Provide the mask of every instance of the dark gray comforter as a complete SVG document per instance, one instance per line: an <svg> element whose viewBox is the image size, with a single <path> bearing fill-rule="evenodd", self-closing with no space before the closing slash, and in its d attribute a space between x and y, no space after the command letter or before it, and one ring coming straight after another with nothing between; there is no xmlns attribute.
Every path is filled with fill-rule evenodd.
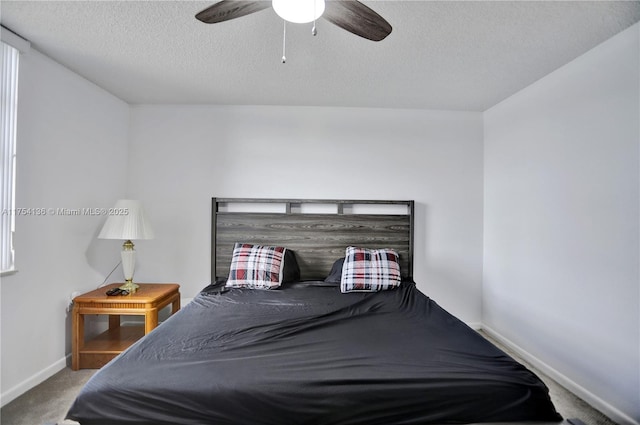
<svg viewBox="0 0 640 425"><path fill-rule="evenodd" d="M267 425L308 424L377 425L513 421L528 420L561 421L549 399L547 388L534 374L499 350L419 291L413 283L403 283L400 289L376 293L340 293L339 286L307 281L271 291L236 289L220 294L207 287L189 304L94 375L86 385L70 409L67 417L86 425L205 425Z"/></svg>

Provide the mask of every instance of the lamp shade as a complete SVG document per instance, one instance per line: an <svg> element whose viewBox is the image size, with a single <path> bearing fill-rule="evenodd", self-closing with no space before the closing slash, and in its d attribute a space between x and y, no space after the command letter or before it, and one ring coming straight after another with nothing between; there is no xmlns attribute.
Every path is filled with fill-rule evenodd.
<svg viewBox="0 0 640 425"><path fill-rule="evenodd" d="M322 15L325 9L325 0L272 0L272 6L276 13L284 20L294 23L306 23L314 21Z"/></svg>
<svg viewBox="0 0 640 425"><path fill-rule="evenodd" d="M136 240L145 239L152 239L154 235L152 228L140 201L136 200L118 200L108 217L97 238L104 239Z"/></svg>

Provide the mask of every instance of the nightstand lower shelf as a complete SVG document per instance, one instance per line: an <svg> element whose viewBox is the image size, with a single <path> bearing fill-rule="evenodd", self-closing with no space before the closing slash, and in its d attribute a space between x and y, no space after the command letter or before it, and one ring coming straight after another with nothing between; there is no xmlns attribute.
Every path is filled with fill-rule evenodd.
<svg viewBox="0 0 640 425"><path fill-rule="evenodd" d="M145 335L145 329L143 325L136 326L132 325L124 326L124 325L105 331L94 338L85 342L83 347L79 351L79 368L83 369L87 368L90 369L99 368L115 357Z"/></svg>

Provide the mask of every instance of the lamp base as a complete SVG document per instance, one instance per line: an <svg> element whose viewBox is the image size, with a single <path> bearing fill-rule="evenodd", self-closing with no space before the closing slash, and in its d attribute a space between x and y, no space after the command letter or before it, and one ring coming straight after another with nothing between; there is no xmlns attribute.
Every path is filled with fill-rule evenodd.
<svg viewBox="0 0 640 425"><path fill-rule="evenodd" d="M139 287L140 286L134 283L129 278L124 284L119 287L119 289L128 291L130 294L135 293L138 289Z"/></svg>

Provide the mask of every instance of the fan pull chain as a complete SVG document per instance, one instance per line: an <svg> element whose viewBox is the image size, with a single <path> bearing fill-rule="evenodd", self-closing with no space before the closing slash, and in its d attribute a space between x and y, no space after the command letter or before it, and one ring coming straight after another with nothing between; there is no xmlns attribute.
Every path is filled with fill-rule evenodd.
<svg viewBox="0 0 640 425"><path fill-rule="evenodd" d="M286 57L285 53L286 49L286 22L287 21L283 20L283 48L282 63L286 63Z"/></svg>
<svg viewBox="0 0 640 425"><path fill-rule="evenodd" d="M317 35L316 23L316 19L314 17L312 31L312 35L315 36ZM316 0L314 0L314 6L313 4L314 9L314 13L316 9ZM314 14L315 16L315 13Z"/></svg>

